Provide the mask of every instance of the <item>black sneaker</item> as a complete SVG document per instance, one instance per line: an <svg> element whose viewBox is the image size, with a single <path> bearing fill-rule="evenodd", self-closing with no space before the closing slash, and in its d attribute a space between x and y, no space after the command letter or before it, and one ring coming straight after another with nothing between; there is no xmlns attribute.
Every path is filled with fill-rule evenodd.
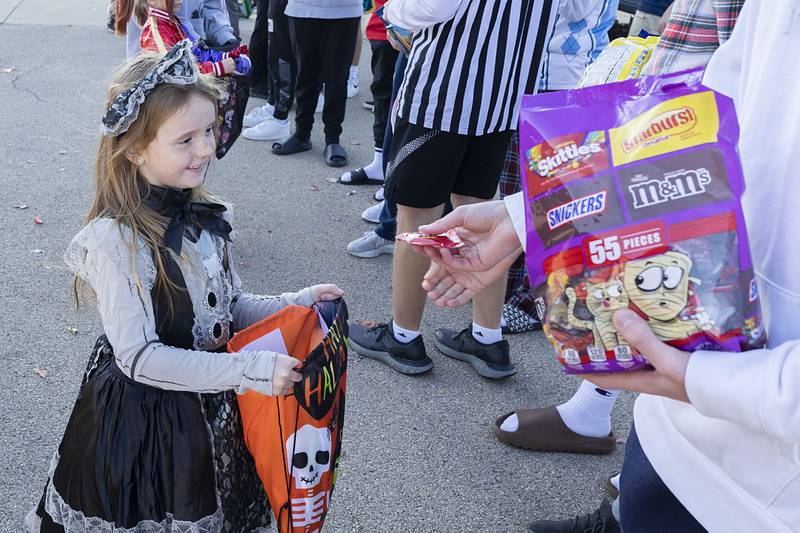
<svg viewBox="0 0 800 533"><path fill-rule="evenodd" d="M486 345L479 342L472 336L471 328L467 328L458 333L453 330L442 328L435 331L435 345L443 353L448 356L471 364L478 374L484 377L492 379L500 379L514 375L517 371L509 357L509 344L505 339L492 344Z"/></svg>
<svg viewBox="0 0 800 533"><path fill-rule="evenodd" d="M407 343L401 343L395 339L391 324L375 324L370 326L356 322L349 325L349 341L353 350L364 356L382 361L397 372L409 375L416 375L430 371L435 364L427 355L424 343L421 336Z"/></svg>
<svg viewBox="0 0 800 533"><path fill-rule="evenodd" d="M528 527L528 531L535 533L618 533L622 530L614 517L608 500L604 499L601 504L599 509L591 513L578 516L574 518L558 521L544 520L531 523Z"/></svg>

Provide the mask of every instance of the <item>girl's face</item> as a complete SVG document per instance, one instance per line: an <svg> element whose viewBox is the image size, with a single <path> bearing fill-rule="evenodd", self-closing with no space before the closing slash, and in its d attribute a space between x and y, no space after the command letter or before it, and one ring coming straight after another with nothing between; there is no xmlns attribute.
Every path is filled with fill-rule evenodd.
<svg viewBox="0 0 800 533"><path fill-rule="evenodd" d="M159 128L154 139L134 161L140 174L152 185L179 189L194 188L202 184L206 168L214 153L216 144L213 128L216 118L216 107L212 102L203 96L192 94L184 107L167 119Z"/></svg>

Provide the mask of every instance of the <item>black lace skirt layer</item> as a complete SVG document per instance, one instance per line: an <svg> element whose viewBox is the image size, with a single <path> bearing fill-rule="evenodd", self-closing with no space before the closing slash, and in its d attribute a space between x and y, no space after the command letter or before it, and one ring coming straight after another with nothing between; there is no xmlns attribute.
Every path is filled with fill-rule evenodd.
<svg viewBox="0 0 800 533"><path fill-rule="evenodd" d="M94 349L81 390L67 425L64 436L51 464L50 475L40 504L27 520L29 529L43 531L110 531L115 530L149 532L246 532L268 525L270 520L266 497L243 441L239 414L233 392L209 395L161 390L129 380L117 367L108 341L102 336Z"/></svg>

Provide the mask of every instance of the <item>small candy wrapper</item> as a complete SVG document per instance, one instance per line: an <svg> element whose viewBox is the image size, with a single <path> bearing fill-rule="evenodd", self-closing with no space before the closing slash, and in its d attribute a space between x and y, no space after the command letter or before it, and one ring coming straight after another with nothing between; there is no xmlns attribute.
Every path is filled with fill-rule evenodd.
<svg viewBox="0 0 800 533"><path fill-rule="evenodd" d="M430 234L414 232L403 233L396 236L396 240L419 246L430 246L440 248L447 248L456 249L462 247L464 243L457 234L453 229L441 234Z"/></svg>

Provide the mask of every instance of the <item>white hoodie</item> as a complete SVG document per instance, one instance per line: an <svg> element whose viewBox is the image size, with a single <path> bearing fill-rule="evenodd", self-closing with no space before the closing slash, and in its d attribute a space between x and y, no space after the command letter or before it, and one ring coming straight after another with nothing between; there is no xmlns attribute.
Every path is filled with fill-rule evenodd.
<svg viewBox="0 0 800 533"><path fill-rule="evenodd" d="M769 348L735 355L698 351L691 356L686 373L686 389L692 404L642 394L635 403L634 418L641 445L659 476L687 509L710 532L800 532L800 274L800 132L800 0L747 0L731 38L713 56L706 72L705 85L734 98L741 129L740 148L747 189L742 199L767 327ZM524 221L522 197L506 197L507 207L524 244Z"/></svg>

